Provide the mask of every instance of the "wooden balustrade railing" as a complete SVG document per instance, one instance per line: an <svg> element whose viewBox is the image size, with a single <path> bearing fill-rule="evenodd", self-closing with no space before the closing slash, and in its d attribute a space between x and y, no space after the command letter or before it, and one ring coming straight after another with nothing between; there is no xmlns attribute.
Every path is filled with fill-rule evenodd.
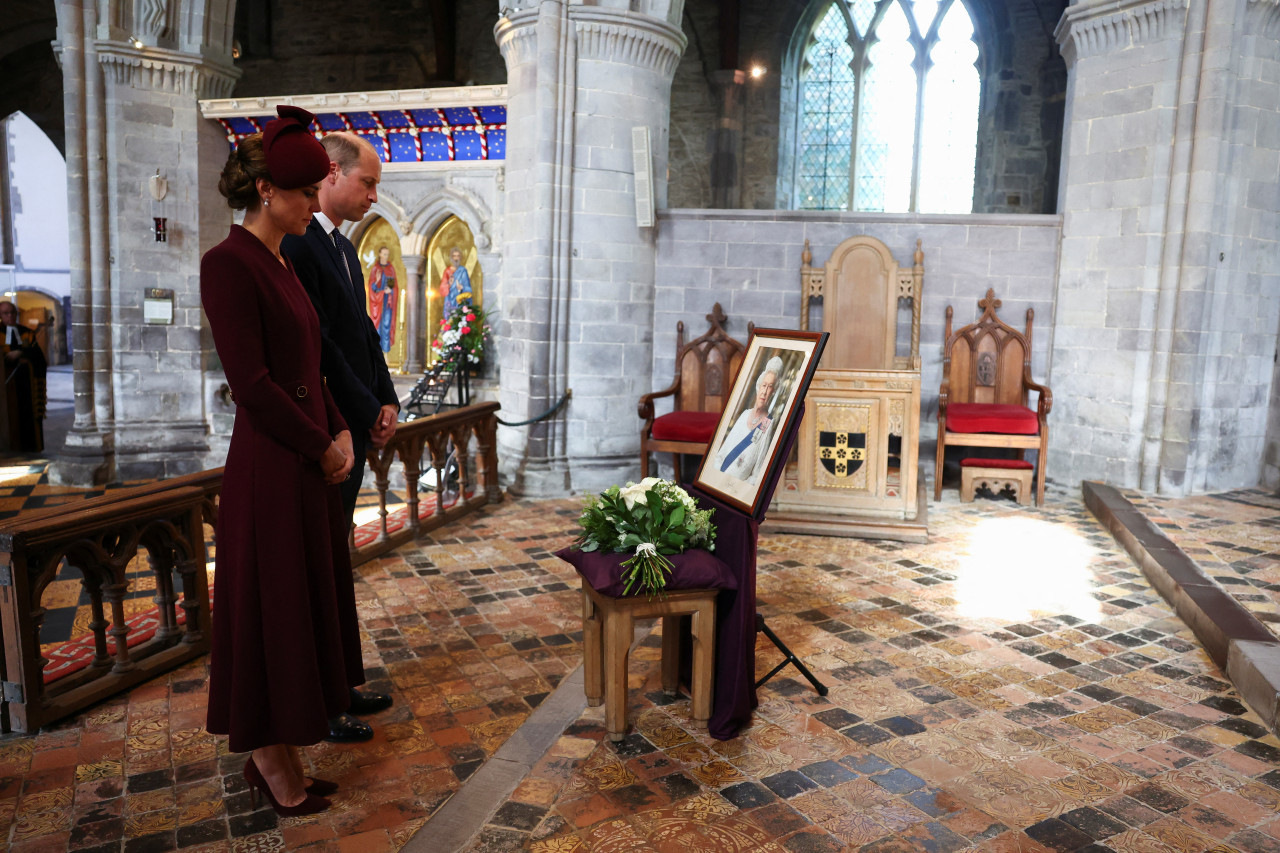
<svg viewBox="0 0 1280 853"><path fill-rule="evenodd" d="M215 526L223 470L219 468L112 492L100 497L25 513L0 525L0 731L29 732L208 652L212 625L206 569L205 525ZM379 490L380 530L372 541L352 550L352 565L357 565L488 504L500 501L496 451L496 403L482 403L400 424L388 445L367 455ZM45 684L40 635L46 613L41 597L64 563L80 571L82 589L90 599L93 660L79 671ZM156 626L153 636L130 647L124 602L129 590L129 568L145 550L155 581ZM388 527L388 498L392 466L398 458L403 466L407 509L406 522L394 531ZM425 466L435 473L431 514L425 513L418 484Z"/></svg>
<svg viewBox="0 0 1280 853"><path fill-rule="evenodd" d="M203 525L206 491L195 485L130 489L66 506L30 513L0 528L0 626L4 647L0 660L3 700L0 704L0 730L29 732L209 651L210 621ZM94 658L83 670L45 686L40 634L46 612L40 600L64 561L80 571L82 587L91 601ZM127 569L145 549L155 580L158 625L152 637L130 648L124 606L128 586ZM182 583L180 600L174 586L175 573ZM179 626L177 608L181 605L186 623Z"/></svg>
<svg viewBox="0 0 1280 853"><path fill-rule="evenodd" d="M498 402L476 404L399 424L391 440L380 450L370 450L367 456L369 467L374 472L379 499L379 532L373 541L352 549L352 564L357 565L490 503L502 500L497 471L496 437ZM390 530L387 499L392 464L398 459L402 463L405 483L407 516L403 525L395 531ZM424 473L422 463L427 457L434 476L433 494L427 498L433 502L430 514L423 513L418 481Z"/></svg>

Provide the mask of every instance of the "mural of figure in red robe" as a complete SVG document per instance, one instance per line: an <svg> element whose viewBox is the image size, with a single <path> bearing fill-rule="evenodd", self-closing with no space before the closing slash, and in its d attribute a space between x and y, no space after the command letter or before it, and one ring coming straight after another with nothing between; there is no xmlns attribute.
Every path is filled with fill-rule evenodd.
<svg viewBox="0 0 1280 853"><path fill-rule="evenodd" d="M395 269L390 260L390 248L386 246L379 247L377 261L371 265L367 283L369 314L379 335L382 351L387 354L395 342L394 338L398 291Z"/></svg>

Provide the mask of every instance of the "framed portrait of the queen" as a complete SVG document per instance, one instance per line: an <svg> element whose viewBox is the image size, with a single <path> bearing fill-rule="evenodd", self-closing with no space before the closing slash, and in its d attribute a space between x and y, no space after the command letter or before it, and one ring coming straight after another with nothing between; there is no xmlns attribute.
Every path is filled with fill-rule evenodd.
<svg viewBox="0 0 1280 853"><path fill-rule="evenodd" d="M760 504L764 487L771 479L771 474L786 461L780 458L785 436L795 427L796 414L811 381L828 333L756 328L748 346L747 351L695 481L697 487L754 516Z"/></svg>

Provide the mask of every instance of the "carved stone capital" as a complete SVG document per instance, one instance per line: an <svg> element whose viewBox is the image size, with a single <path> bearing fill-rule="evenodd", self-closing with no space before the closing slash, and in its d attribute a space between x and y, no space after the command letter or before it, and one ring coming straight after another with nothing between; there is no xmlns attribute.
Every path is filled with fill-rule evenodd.
<svg viewBox="0 0 1280 853"><path fill-rule="evenodd" d="M599 60L637 66L655 71L667 78L672 76L687 42L681 29L661 19L606 6L586 6L574 4L569 6L568 17L573 24L579 59ZM495 38L509 69L535 61L537 56L538 8L528 8L512 12L501 18L495 28Z"/></svg>
<svg viewBox="0 0 1280 853"><path fill-rule="evenodd" d="M679 28L664 21L601 7L574 6L571 15L576 28L579 58L607 61L642 67L655 71L668 79L672 76L687 43L687 38Z"/></svg>
<svg viewBox="0 0 1280 853"><path fill-rule="evenodd" d="M1182 26L1189 0L1084 0L1067 8L1055 31L1055 36L1068 67L1078 59L1108 53L1133 45L1159 40Z"/></svg>
<svg viewBox="0 0 1280 853"><path fill-rule="evenodd" d="M537 7L507 14L501 18L493 31L500 51L509 69L535 61L537 50Z"/></svg>
<svg viewBox="0 0 1280 853"><path fill-rule="evenodd" d="M112 41L99 41L97 48L99 60L107 80L115 85L141 89L151 89L174 94L194 95L199 98L226 98L242 72L229 63L222 64L186 53L157 48L138 48Z"/></svg>
<svg viewBox="0 0 1280 853"><path fill-rule="evenodd" d="M593 5L601 8L659 19L678 26L682 18L684 0L592 0ZM508 15L513 17L523 11L535 11L545 0L499 0L500 15ZM556 0L560 3L573 6L582 3L582 0Z"/></svg>

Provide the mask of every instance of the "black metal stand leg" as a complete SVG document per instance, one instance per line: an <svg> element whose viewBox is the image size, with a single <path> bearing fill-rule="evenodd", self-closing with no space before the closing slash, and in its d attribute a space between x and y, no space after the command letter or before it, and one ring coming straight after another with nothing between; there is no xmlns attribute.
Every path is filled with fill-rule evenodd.
<svg viewBox="0 0 1280 853"><path fill-rule="evenodd" d="M757 633L764 633L769 640L784 654L784 661L755 683L758 689L789 664L794 665L813 687L819 696L827 696L828 688L820 682L812 673L771 630L766 624L763 615L756 613L756 625Z"/></svg>

